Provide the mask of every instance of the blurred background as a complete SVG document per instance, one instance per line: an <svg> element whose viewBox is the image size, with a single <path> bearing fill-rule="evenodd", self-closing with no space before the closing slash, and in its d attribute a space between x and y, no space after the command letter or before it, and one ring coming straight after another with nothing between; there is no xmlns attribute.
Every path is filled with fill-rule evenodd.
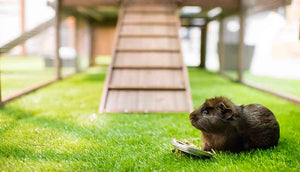
<svg viewBox="0 0 300 172"><path fill-rule="evenodd" d="M37 85L56 80L55 57L55 27L53 18L55 17L55 1L43 0L0 0L0 47L5 47L5 45L28 31L36 30L28 34L29 40L7 52L1 54L1 97L4 99ZM247 14L244 23L244 47L242 75L245 82L254 83L264 88L295 97L300 97L300 43L299 38L300 24L300 0L293 0L289 5L269 10ZM101 7L91 8L77 7L75 11L74 8L64 8L61 21L59 54L62 68L61 73L62 77L67 76L84 70L90 66L96 65L98 60L102 66L109 63L114 40L115 28L118 15L118 7L102 6ZM237 62L240 24L238 15L231 15L225 18L213 20L206 22L207 18L201 17L204 9L196 6L184 6L180 11L182 26L180 30L181 41L185 65L192 67L197 67L201 64L201 47L205 48L205 61L203 61L205 68L213 72L219 72L234 80L238 80L238 66ZM223 8L218 7L207 11L205 8L206 17L214 18L223 12ZM206 46L200 45L206 39ZM205 33L205 39L201 36ZM221 53L222 62L219 57ZM188 18L188 24L185 23Z"/></svg>

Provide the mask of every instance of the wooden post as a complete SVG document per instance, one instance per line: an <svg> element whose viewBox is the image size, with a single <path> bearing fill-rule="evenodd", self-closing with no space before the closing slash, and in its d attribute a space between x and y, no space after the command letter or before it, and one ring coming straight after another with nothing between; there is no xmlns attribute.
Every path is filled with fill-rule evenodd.
<svg viewBox="0 0 300 172"><path fill-rule="evenodd" d="M0 69L0 106L2 102L2 90L1 87L2 89L1 85L2 87L1 78L2 80L1 75L2 73ZM0 57L1 59L1 55L0 53ZM0 65L1 65L1 64L0 63Z"/></svg>
<svg viewBox="0 0 300 172"><path fill-rule="evenodd" d="M201 43L200 56L201 60L200 58L200 63L199 67L201 68L205 68L206 56L206 46L207 38L206 40L207 34L207 23L202 27L201 28Z"/></svg>
<svg viewBox="0 0 300 172"><path fill-rule="evenodd" d="M25 32L25 0L20 0L20 5L21 13L20 11L21 15L21 34L24 34ZM21 55L24 56L25 56L26 51L25 47L25 43L24 42L21 46Z"/></svg>
<svg viewBox="0 0 300 172"><path fill-rule="evenodd" d="M75 22L74 37L74 47L76 51L75 66L75 71L76 73L80 72L79 59L79 43L78 38L79 40L78 36L79 38L79 19L77 15L75 18Z"/></svg>
<svg viewBox="0 0 300 172"><path fill-rule="evenodd" d="M56 74L56 78L57 80L61 79L61 61L59 53L60 43L60 34L61 18L60 14L61 10L61 0L56 0L55 9L56 13L55 18L55 62Z"/></svg>
<svg viewBox="0 0 300 172"><path fill-rule="evenodd" d="M95 42L94 37L94 31L91 21L88 21L88 26L89 42L89 57L88 55L89 59L89 67L94 66L95 64L94 49L94 40Z"/></svg>
<svg viewBox="0 0 300 172"><path fill-rule="evenodd" d="M222 74L224 73L224 57L225 53L224 46L224 19L220 19L219 22L219 38L218 49L219 63L220 67L219 68L219 73Z"/></svg>
<svg viewBox="0 0 300 172"><path fill-rule="evenodd" d="M242 5L242 0L241 2L239 14L239 21L240 25L239 34L238 51L237 64L238 64L237 69L238 77L237 81L240 82L244 81L243 80L243 64L244 46L244 36L245 24L244 22L245 18L245 14Z"/></svg>

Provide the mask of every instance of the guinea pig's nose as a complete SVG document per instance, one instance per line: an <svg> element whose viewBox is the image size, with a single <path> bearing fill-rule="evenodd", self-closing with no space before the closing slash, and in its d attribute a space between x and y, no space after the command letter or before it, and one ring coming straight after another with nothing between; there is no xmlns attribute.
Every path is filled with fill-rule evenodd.
<svg viewBox="0 0 300 172"><path fill-rule="evenodd" d="M191 119L189 120L197 120L198 118L198 111L196 110L191 113L189 118Z"/></svg>

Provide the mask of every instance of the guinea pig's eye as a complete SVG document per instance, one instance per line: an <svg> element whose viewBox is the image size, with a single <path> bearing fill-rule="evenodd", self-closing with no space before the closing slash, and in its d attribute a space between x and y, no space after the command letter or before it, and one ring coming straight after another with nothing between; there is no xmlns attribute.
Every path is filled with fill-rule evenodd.
<svg viewBox="0 0 300 172"><path fill-rule="evenodd" d="M209 114L209 111L208 110L204 110L203 113L203 114L207 114L205 115Z"/></svg>

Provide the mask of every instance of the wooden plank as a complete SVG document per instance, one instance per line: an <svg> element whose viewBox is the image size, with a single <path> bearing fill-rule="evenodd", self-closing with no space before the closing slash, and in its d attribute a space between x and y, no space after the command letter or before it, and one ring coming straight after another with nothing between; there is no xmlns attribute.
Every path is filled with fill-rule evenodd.
<svg viewBox="0 0 300 172"><path fill-rule="evenodd" d="M83 7L82 6L88 7L105 6L111 6L111 5L115 6L119 6L120 4L119 5L119 0L63 0L63 6L67 6L67 7L69 6L74 7L79 6Z"/></svg>
<svg viewBox="0 0 300 172"><path fill-rule="evenodd" d="M243 67L244 49L244 40L245 24L244 19L245 21L245 14L243 8L241 7L239 15L239 21L240 25L239 34L238 51L237 62L237 71L238 77L237 81L240 82L242 82L243 78Z"/></svg>
<svg viewBox="0 0 300 172"><path fill-rule="evenodd" d="M119 42L118 49L129 50L133 50L131 49L138 50L179 50L180 48L180 47L177 43L177 39L175 38L126 38L121 37Z"/></svg>
<svg viewBox="0 0 300 172"><path fill-rule="evenodd" d="M153 23L151 22L158 23L175 22L175 18L174 15L160 14L155 14L157 13L151 14L143 14L145 13L140 14L136 14L128 13L130 14L126 14L124 19L123 22L125 23L136 22L140 22Z"/></svg>
<svg viewBox="0 0 300 172"><path fill-rule="evenodd" d="M219 22L219 37L218 48L219 64L219 72L220 74L224 73L224 55L225 51L224 46L224 26L225 24L224 19L220 19Z"/></svg>
<svg viewBox="0 0 300 172"><path fill-rule="evenodd" d="M191 94L190 86L189 77L188 73L187 68L188 67L184 66L182 71L183 79L184 77L184 82L186 90L185 92L186 96L186 100L189 112L192 112L193 110L193 104ZM174 15L177 15L176 27L179 31L180 26L181 28L180 21L180 15L178 11L177 14ZM178 36L177 42L178 46L181 46L181 42L182 42L179 33ZM184 64L183 55L181 50L180 48L181 63Z"/></svg>
<svg viewBox="0 0 300 172"><path fill-rule="evenodd" d="M118 66L116 65L112 68L115 69L136 69L151 70L181 70L182 68L182 66L131 66L133 65L127 66Z"/></svg>
<svg viewBox="0 0 300 172"><path fill-rule="evenodd" d="M126 8L126 12L130 11L131 12L135 11L136 12L154 12L152 13L157 12L174 12L175 6L174 6L170 8L170 6L156 5L151 5L147 4L149 5L133 5L129 6Z"/></svg>
<svg viewBox="0 0 300 172"><path fill-rule="evenodd" d="M26 32L20 36L6 44L1 47L0 48L0 54L6 53L10 51L10 50L18 45L22 44L23 43L29 39L35 36L41 32L45 30L54 24L55 20L54 18L53 18L39 25L31 30Z"/></svg>
<svg viewBox="0 0 300 172"><path fill-rule="evenodd" d="M117 51L116 51L119 40L118 34L116 34L114 40L114 47L112 49L112 61L109 66L108 71L106 75L105 81L102 94L99 108L99 112L102 113L104 112L104 109L106 105L108 92L108 86L111 79L112 68L114 64L115 60L115 56ZM117 24L116 33L119 33L121 28L122 21L124 12L122 8L119 11L119 19Z"/></svg>
<svg viewBox="0 0 300 172"><path fill-rule="evenodd" d="M79 55L80 57L79 40L78 42L79 38L79 18L77 18L79 17L75 18L74 36L74 47L77 53L76 57L75 66L75 71L76 73L80 72Z"/></svg>
<svg viewBox="0 0 300 172"><path fill-rule="evenodd" d="M177 49L158 49L160 48L156 49L129 49L119 48L115 51L117 52L126 53L177 53L181 50Z"/></svg>
<svg viewBox="0 0 300 172"><path fill-rule="evenodd" d="M164 87L173 87L171 86L180 87L184 87L184 81L182 75L181 76L182 71L180 70L154 70L134 69L115 69L112 74L112 78L110 83L111 85L126 86L148 87L159 87L163 86Z"/></svg>
<svg viewBox="0 0 300 172"><path fill-rule="evenodd" d="M93 37L94 39L93 34L93 27L91 21L87 20L86 23L87 24L88 40L89 44L88 45L88 53L89 63L89 67L93 66L95 63L95 61L93 57L94 51L93 45L94 47L93 41L94 43Z"/></svg>
<svg viewBox="0 0 300 172"><path fill-rule="evenodd" d="M222 7L220 8L226 9L235 10L239 8L239 4L240 0L183 0L185 1L180 1L179 4L181 6L199 6L203 9L212 9L218 7Z"/></svg>
<svg viewBox="0 0 300 172"><path fill-rule="evenodd" d="M136 112L140 111L147 112L153 111L160 112L166 112L171 111L184 112L188 111L187 107L186 96L185 91L149 91L121 90L110 90L108 96L107 103L106 112L115 112L121 110L121 112Z"/></svg>
<svg viewBox="0 0 300 172"><path fill-rule="evenodd" d="M25 0L20 0L20 4L21 8L20 6L21 10L20 12L21 20L21 34L24 34L25 32ZM21 47L22 47L21 54L23 56L25 56L26 51L24 42Z"/></svg>
<svg viewBox="0 0 300 172"><path fill-rule="evenodd" d="M152 90L161 91L175 91L173 90L177 91L184 90L186 89L183 87L167 86L151 86L147 87L133 86L125 86L111 85L107 88L109 88L109 90L137 90L135 91L140 90L147 91L151 90L154 91Z"/></svg>
<svg viewBox="0 0 300 172"><path fill-rule="evenodd" d="M55 62L56 78L57 80L61 79L61 72L62 62L60 56L59 51L61 44L60 30L61 28L61 5L62 1L61 0L57 0L56 2L55 11Z"/></svg>
<svg viewBox="0 0 300 172"><path fill-rule="evenodd" d="M207 42L207 27L208 27L206 23L202 28L201 26L201 42L200 57L201 55L200 59L201 58L199 67L201 68L205 68L206 58L206 50L207 46L206 48Z"/></svg>
<svg viewBox="0 0 300 172"><path fill-rule="evenodd" d="M139 35L135 34L131 35L133 34L121 34L120 37L125 38L177 38L177 35L165 35L157 34L159 35L147 34L149 35L143 34Z"/></svg>
<svg viewBox="0 0 300 172"><path fill-rule="evenodd" d="M161 11L159 10L151 10L147 11L141 10L126 10L126 13L129 14L165 14L163 15L173 14L174 12L174 10Z"/></svg>
<svg viewBox="0 0 300 172"><path fill-rule="evenodd" d="M115 66L148 66L167 67L173 67L178 66L176 67L182 66L181 60L180 58L179 51L173 52L125 52L121 51L123 52L118 52L116 56Z"/></svg>
<svg viewBox="0 0 300 172"><path fill-rule="evenodd" d="M130 22L123 22L123 25L139 25L154 26L152 25L157 26L157 25L160 26L173 26L177 23L171 21L163 22L155 22L139 21L132 21Z"/></svg>
<svg viewBox="0 0 300 172"><path fill-rule="evenodd" d="M166 36L171 35L176 35L178 34L178 30L173 26L159 25L161 26L145 25L140 26L138 25L123 25L121 31L121 35L126 35L124 34L133 35L162 35Z"/></svg>
<svg viewBox="0 0 300 172"><path fill-rule="evenodd" d="M104 105L103 109L100 108L100 112L148 112L164 112L168 111L179 112L186 112L192 110L190 96L190 92L187 84L187 72L183 62L182 56L180 48L178 29L179 15L172 15L175 19L172 31L175 31L176 37L172 36L156 36L159 34L153 34L149 28L150 33L146 31L142 32L140 27L146 27L150 28L161 27L166 27L166 25L153 25L151 21L153 17L149 17L140 25L128 25L119 18L120 27L134 27L142 33L134 36L129 35L135 32L127 33L128 36L122 36L122 30L117 31L118 39L113 56L113 61L109 69L110 73L104 90L106 95L102 101ZM124 12L123 16L129 15ZM172 27L167 25L169 30ZM159 29L157 29L156 33L159 33ZM126 8L121 8L126 11Z"/></svg>

